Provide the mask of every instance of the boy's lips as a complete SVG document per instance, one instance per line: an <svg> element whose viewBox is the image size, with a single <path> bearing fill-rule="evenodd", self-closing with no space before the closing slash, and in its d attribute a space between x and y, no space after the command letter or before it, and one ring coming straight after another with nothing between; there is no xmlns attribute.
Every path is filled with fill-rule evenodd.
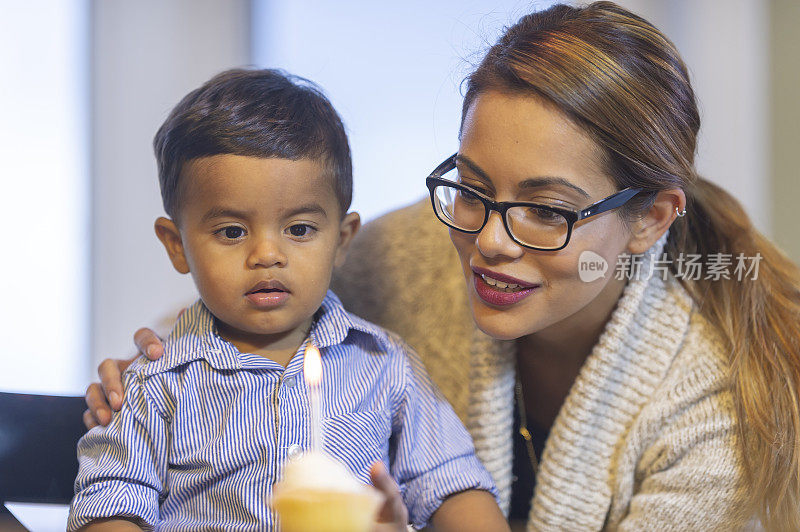
<svg viewBox="0 0 800 532"><path fill-rule="evenodd" d="M474 274L473 283L476 293L481 299L487 303L498 306L505 306L514 304L532 294L541 285L524 281L517 278L475 266L471 267Z"/></svg>
<svg viewBox="0 0 800 532"><path fill-rule="evenodd" d="M289 297L290 293L280 281L274 280L261 281L252 287L245 295L248 300L257 308L266 309L282 305Z"/></svg>
<svg viewBox="0 0 800 532"><path fill-rule="evenodd" d="M273 280L260 281L247 292L248 295L253 293L260 292L272 292L277 291L288 292L284 285L278 280L272 279Z"/></svg>

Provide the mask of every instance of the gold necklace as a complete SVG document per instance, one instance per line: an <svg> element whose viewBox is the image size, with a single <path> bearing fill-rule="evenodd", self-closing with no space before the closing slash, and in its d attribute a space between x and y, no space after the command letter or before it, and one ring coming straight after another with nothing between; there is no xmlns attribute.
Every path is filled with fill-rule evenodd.
<svg viewBox="0 0 800 532"><path fill-rule="evenodd" d="M521 382L517 376L515 387L516 397L518 405L519 423L519 433L525 441L527 450L532 468L535 476L538 475L538 460L533 445L533 439L531 434L527 427L527 418Z"/></svg>

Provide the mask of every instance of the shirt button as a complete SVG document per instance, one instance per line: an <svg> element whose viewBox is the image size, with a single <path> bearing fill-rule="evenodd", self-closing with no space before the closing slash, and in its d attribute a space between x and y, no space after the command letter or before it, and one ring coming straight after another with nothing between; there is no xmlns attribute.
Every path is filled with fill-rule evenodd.
<svg viewBox="0 0 800 532"><path fill-rule="evenodd" d="M296 385L296 380L295 376L290 376L284 380L284 384L286 388L291 389Z"/></svg>
<svg viewBox="0 0 800 532"><path fill-rule="evenodd" d="M293 460L298 458L302 455L303 451L302 447L296 444L292 444L294 445L289 446L287 453L288 458Z"/></svg>

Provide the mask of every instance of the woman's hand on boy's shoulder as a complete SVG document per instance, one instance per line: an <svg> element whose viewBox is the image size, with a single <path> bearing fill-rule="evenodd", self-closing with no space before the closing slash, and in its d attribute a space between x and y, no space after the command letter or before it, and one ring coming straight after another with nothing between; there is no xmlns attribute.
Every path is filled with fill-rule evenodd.
<svg viewBox="0 0 800 532"><path fill-rule="evenodd" d="M83 421L88 430L98 425L106 426L110 423L112 416L112 411L117 411L121 408L123 398L122 373L141 353L151 360L158 360L163 354L163 344L157 334L149 328L141 328L134 334L134 342L137 347L139 354L129 359L104 359L98 367L98 374L101 383L94 382L88 386L85 395L87 409L83 415Z"/></svg>

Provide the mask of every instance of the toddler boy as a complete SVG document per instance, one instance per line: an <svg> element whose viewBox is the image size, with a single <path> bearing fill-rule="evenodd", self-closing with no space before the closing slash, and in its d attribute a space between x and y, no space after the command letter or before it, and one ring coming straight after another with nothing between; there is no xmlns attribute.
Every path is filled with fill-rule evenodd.
<svg viewBox="0 0 800 532"><path fill-rule="evenodd" d="M180 101L157 133L154 142L164 207L170 218L158 217L154 228L176 271L192 274L201 299L182 314L165 344L165 355L154 363L140 357L124 374L125 402L108 427L96 427L78 443L80 467L69 517L69 530L124 526L168 530L272 530L277 527L267 502L284 462L310 448L310 408L302 371L304 349L311 338L322 352L323 375L322 390L326 451L346 464L359 479L369 483L371 464L382 460L399 485L413 524L424 527L436 511L451 505L447 515L461 515L467 530L471 513L483 509L500 516L490 493L497 496L492 480L477 459L468 434L442 396L434 388L415 353L396 336L345 311L329 288L333 267L340 263L360 223L358 214L349 211L353 171L344 126L328 100L310 82L272 70L230 70L215 77ZM468 508L458 509L459 493L479 489Z"/></svg>

